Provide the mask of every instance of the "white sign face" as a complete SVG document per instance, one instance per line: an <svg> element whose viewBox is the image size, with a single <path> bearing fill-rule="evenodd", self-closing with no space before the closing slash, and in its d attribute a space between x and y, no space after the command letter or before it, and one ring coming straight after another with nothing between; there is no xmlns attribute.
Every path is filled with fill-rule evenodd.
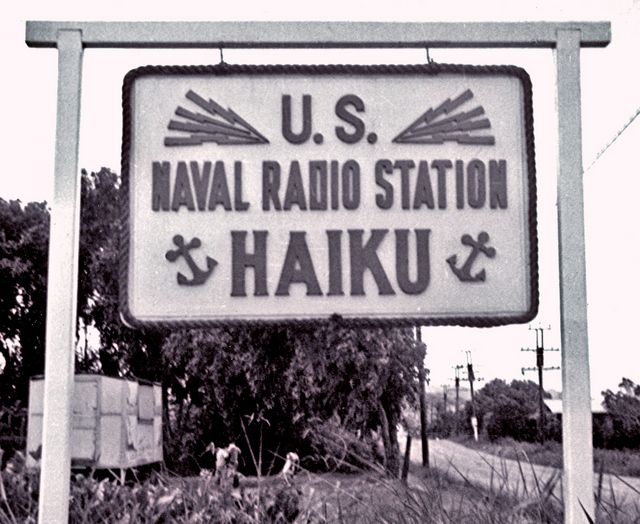
<svg viewBox="0 0 640 524"><path fill-rule="evenodd" d="M538 303L535 222L535 190L530 82L524 70L510 67L430 66L328 67L262 67L221 65L205 68L140 68L125 78L123 176L127 198L128 241L122 252L121 304L124 320L133 325L201 325L245 321L323 320L338 315L347 320L423 324L493 325L530 321L535 315Z"/></svg>

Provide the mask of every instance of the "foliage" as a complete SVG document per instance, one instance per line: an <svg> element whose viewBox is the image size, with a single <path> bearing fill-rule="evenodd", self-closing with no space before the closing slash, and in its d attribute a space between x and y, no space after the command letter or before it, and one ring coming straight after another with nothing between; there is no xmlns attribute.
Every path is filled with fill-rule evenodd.
<svg viewBox="0 0 640 524"><path fill-rule="evenodd" d="M444 474L435 469L412 472L408 486L379 474L339 475L313 475L302 472L290 486L276 478L244 479L240 489L227 493L220 489L210 477L184 479L162 473L132 485L123 485L112 479L98 479L91 475L75 475L72 480L70 504L70 523L117 522L262 523L381 523L396 522L428 524L433 523L486 523L561 522L563 517L559 502L554 493L558 488L558 476L538 481L524 489L523 478L504 479L497 464L491 485L483 488L470 483L461 472ZM36 479L21 476L19 481L4 477L7 482L8 503L0 503L0 523L35 522L37 515L37 495L29 487ZM604 512L601 506L598 522L638 522L614 497ZM527 469L527 463L523 461L520 469Z"/></svg>
<svg viewBox="0 0 640 524"><path fill-rule="evenodd" d="M155 332L133 332L121 322L119 310L119 252L121 189L118 175L105 167L94 173L82 172L79 263L78 312L81 327L89 327L99 332L99 347L97 353L82 352L77 359L77 369L81 371L97 371L108 376L132 376L149 380L160 381L163 373L160 356L163 334Z"/></svg>
<svg viewBox="0 0 640 524"><path fill-rule="evenodd" d="M486 432L491 441L503 437L511 437L518 440L530 441L535 440L537 433L538 403L538 386L532 381L513 380L509 385L502 379L494 379L485 385L475 396L476 408L481 426ZM548 433L552 432L553 419L548 416L550 428L546 428ZM470 417L470 409L467 405L468 413Z"/></svg>
<svg viewBox="0 0 640 524"><path fill-rule="evenodd" d="M471 429L469 419L465 411L459 411L458 413L450 412L441 412L437 418L430 424L429 429L430 436L436 436L439 438L449 438L456 435L464 433Z"/></svg>
<svg viewBox="0 0 640 524"><path fill-rule="evenodd" d="M164 474L157 474L146 480L124 485L112 477L99 478L93 475L75 474L70 484L69 523L119 522L152 523L164 522L189 523L203 522L248 524L290 522L285 517L294 518L300 511L298 506L299 492L296 487L282 483L260 490L233 491L220 488L212 477L202 477L194 479L184 479ZM0 523L35 522L37 514L37 474L33 472L5 474L0 479L0 483L5 486L6 496L0 498Z"/></svg>
<svg viewBox="0 0 640 524"><path fill-rule="evenodd" d="M77 361L78 371L99 371L108 375L134 374L143 378L159 379L159 353L161 345L156 334L131 337L131 332L119 322L118 301L118 280L119 186L117 175L105 168L96 173L82 172L81 185L81 211L78 300L79 329L88 328L99 331L99 347L96 353L85 352ZM50 218L46 203L31 203L24 205L19 201L5 201L0 198L0 287L3 291L0 295L0 401L3 405L26 404L29 378L44 372L44 350L49 224Z"/></svg>
<svg viewBox="0 0 640 524"><path fill-rule="evenodd" d="M616 393L608 389L602 393L604 397L604 404L608 413L609 427L602 430L604 443L606 447L618 449L625 448L640 449L640 386L627 378L623 378Z"/></svg>
<svg viewBox="0 0 640 524"><path fill-rule="evenodd" d="M13 405L19 400L26 404L29 377L43 372L44 360L44 350L49 214L45 203L31 203L24 205L19 201L6 201L0 198L0 291L0 368L0 405Z"/></svg>
<svg viewBox="0 0 640 524"><path fill-rule="evenodd" d="M403 400L414 398L416 377L415 364L416 346L409 332L401 330L345 330L336 322L307 329L277 328L194 330L171 333L162 349L173 408L171 412L169 446L181 455L173 467L194 470L210 438L218 446L234 442L243 448L243 456L248 457L251 449L266 449L269 453L263 468L272 469L281 467L281 456L292 450L312 458L327 443L321 437L321 427L333 423L364 436L383 425L381 418L387 419L387 462L391 471L399 465L396 429Z"/></svg>
<svg viewBox="0 0 640 524"><path fill-rule="evenodd" d="M486 463L486 486L476 485L460 471L441 463L448 473L435 469L413 469L407 485L382 474L379 470L364 474L350 475L301 473L288 484L280 476L243 478L238 489L220 487L212 476L181 478L162 472L134 483L121 484L113 477L76 474L72 477L70 504L70 523L115 522L211 522L262 523L382 523L394 522L417 523L486 523L561 522L563 517L559 497L559 473L545 478L537 476L532 467L533 480L525 472L530 466L528 458L517 456L519 476L509 477L505 473L508 469L503 462ZM0 524L37 521L37 472L27 472L22 469L10 468L0 474ZM597 521L621 524L640 521L638 504L617 495L612 490L604 490L597 499L598 512Z"/></svg>
<svg viewBox="0 0 640 524"><path fill-rule="evenodd" d="M385 462L383 445L379 439L368 437L359 437L352 431L341 426L336 418L326 421L314 420L304 440L312 450L306 455L303 461L304 465L312 471L332 471L344 473L356 473L364 471L375 471L383 469L379 466Z"/></svg>

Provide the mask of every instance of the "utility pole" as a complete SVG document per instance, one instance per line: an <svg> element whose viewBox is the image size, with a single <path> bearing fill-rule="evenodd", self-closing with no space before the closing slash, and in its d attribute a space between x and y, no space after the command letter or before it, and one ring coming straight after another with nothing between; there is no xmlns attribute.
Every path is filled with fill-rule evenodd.
<svg viewBox="0 0 640 524"><path fill-rule="evenodd" d="M457 365L453 367L455 374L454 380L455 382L455 412L457 416L459 409L459 400L460 378L460 371L465 366L461 365Z"/></svg>
<svg viewBox="0 0 640 524"><path fill-rule="evenodd" d="M471 422L474 435L474 439L477 443L478 439L478 424L476 411L475 404L474 389L473 384L476 379L474 374L472 361L471 360L471 351L465 351L466 355L467 365L467 377L469 382L471 398L471 403L472 413Z"/></svg>
<svg viewBox="0 0 640 524"><path fill-rule="evenodd" d="M443 413L446 413L447 411L447 405L448 401L447 396L448 388L447 384L443 384L442 386L443 392L443 402L444 406Z"/></svg>
<svg viewBox="0 0 640 524"><path fill-rule="evenodd" d="M417 341L421 348L424 348L424 352L421 352L420 362L418 366L419 391L421 435L422 453L422 462L424 467L429 467L429 448L427 430L427 411L425 391L425 379L424 360L426 356L426 346L422 344L421 326L416 327L416 335Z"/></svg>
<svg viewBox="0 0 640 524"><path fill-rule="evenodd" d="M521 348L521 351L531 352L536 351L536 367L522 367L521 371L524 376L526 371L538 371L538 378L539 392L538 390L539 412L538 437L540 442L543 443L545 439L544 429L545 425L544 393L543 384L543 371L550 370L559 370L560 366L544 367L544 351L559 351L559 348L544 348L544 328L534 328L536 335L536 349L526 348ZM530 332L533 329L529 327Z"/></svg>

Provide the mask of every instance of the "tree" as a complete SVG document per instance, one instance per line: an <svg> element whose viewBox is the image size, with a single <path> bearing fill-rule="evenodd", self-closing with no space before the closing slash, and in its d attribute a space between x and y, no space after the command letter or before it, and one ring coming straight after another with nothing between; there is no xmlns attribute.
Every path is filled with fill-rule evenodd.
<svg viewBox="0 0 640 524"><path fill-rule="evenodd" d="M418 384L417 365L421 363L421 347L414 341L412 330L392 329L378 329L366 330L346 329L331 323L320 339L320 348L313 352L313 369L320 380L321 398L326 402L317 412L329 415L329 410L338 415L345 427L363 433L379 427L385 450L385 466L390 473L397 475L400 463L397 431L403 400L415 404L417 398Z"/></svg>
<svg viewBox="0 0 640 524"><path fill-rule="evenodd" d="M514 380L509 384L500 379L494 379L486 384L476 395L476 403L478 414L484 428L487 432L488 437L493 440L503 437L511 437L517 440L536 440L536 423L538 411L538 385L531 381Z"/></svg>
<svg viewBox="0 0 640 524"><path fill-rule="evenodd" d="M605 443L606 447L617 448L627 448L636 449L640 448L640 385L635 384L633 381L624 377L619 385L619 390L615 392L607 390L602 393L604 397L604 404L611 420L612 430Z"/></svg>
<svg viewBox="0 0 640 524"><path fill-rule="evenodd" d="M119 310L119 247L121 228L120 206L122 202L120 180L117 174L105 167L97 172L88 173L82 170L78 302L79 328L90 326L99 332L99 345L96 362L91 360L77 363L79 369L96 369L106 375L117 376L131 376L157 381L162 379L161 358L161 348L164 337L160 332L134 332L120 321Z"/></svg>
<svg viewBox="0 0 640 524"><path fill-rule="evenodd" d="M49 223L49 213L45 203L30 203L24 206L19 200L7 201L0 198L0 290L0 354L4 363L0 362L0 404L11 405L20 400L26 405L29 377L43 372L44 362L44 349Z"/></svg>
<svg viewBox="0 0 640 524"><path fill-rule="evenodd" d="M155 380L161 379L160 354L163 336L157 333L144 333L131 336L131 331L120 323L118 304L118 246L120 227L120 189L118 176L104 167L96 173L82 172L81 187L81 211L78 300L79 329L88 328L95 329L99 334L99 348L94 358L84 356L76 365L79 371L95 370L110 375L132 375ZM0 352L0 402L9 406L19 400L26 405L29 377L44 372L44 355L49 225L49 213L46 203L31 203L24 205L19 201L0 200Z"/></svg>
<svg viewBox="0 0 640 524"><path fill-rule="evenodd" d="M415 399L416 384L415 345L410 333L402 330L357 330L344 328L333 322L307 329L264 327L212 330L189 330L171 333L163 349L172 402L170 440L189 434L188 447L182 438L178 440L176 452L182 452L184 458L201 456L209 439L221 446L233 441L243 447L243 456L250 456L249 446L280 456L293 449L306 456L323 443L313 439L323 435L323 428L332 423L365 437L371 429L379 429L383 438L387 470L396 475L399 467L399 452L396 430L403 401ZM183 467L196 466L182 463Z"/></svg>

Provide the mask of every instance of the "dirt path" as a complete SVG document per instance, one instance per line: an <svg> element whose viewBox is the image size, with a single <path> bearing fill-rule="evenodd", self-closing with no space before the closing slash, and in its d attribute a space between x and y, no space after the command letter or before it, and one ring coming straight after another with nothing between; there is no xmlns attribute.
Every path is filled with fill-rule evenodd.
<svg viewBox="0 0 640 524"><path fill-rule="evenodd" d="M556 468L520 462L500 457L466 447L448 440L429 440L430 465L454 476L462 477L474 484L497 490L507 490L518 497L529 496L536 496L543 490L553 490L551 495L561 500L561 471ZM621 508L633 515L640 515L640 477L621 477L605 474L602 480L601 489L603 504ZM411 449L411 461L421 465L422 459L421 443L419 439L413 439ZM406 436L401 432L401 446L406 445ZM594 475L594 486L598 489L598 475Z"/></svg>

